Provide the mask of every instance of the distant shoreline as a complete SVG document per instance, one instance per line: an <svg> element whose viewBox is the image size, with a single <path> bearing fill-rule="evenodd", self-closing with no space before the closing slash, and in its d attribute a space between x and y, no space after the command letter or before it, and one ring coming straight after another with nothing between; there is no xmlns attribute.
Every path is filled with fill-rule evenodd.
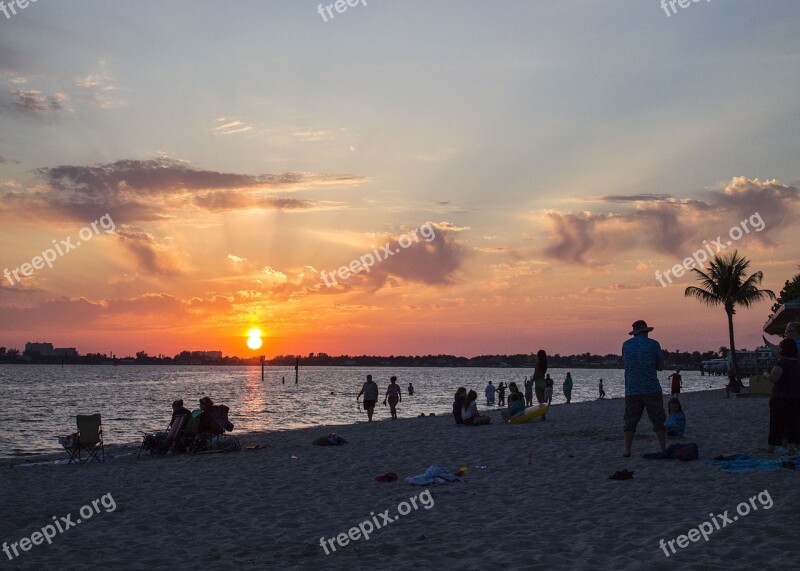
<svg viewBox="0 0 800 571"><path fill-rule="evenodd" d="M317 367L358 368L474 368L499 369L533 369L533 365L510 365L506 366L481 364L473 365L443 364L357 364L326 364L300 365L300 368ZM119 366L125 367L134 366L173 367L260 367L260 363L225 364L221 363L196 364L172 363L81 363L32 363L17 362L13 363L0 363L0 365L23 366L102 366L110 367ZM623 370L625 367L601 365L553 365L549 369L602 370ZM678 368L682 371L701 372L701 368L687 367L665 367L665 371L672 370ZM265 364L265 368L293 368L295 365Z"/></svg>

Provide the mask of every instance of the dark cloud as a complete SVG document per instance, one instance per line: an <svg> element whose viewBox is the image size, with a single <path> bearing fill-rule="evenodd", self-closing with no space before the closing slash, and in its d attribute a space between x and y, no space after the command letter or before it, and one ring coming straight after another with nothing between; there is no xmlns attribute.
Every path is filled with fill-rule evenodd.
<svg viewBox="0 0 800 571"><path fill-rule="evenodd" d="M122 244L132 255L139 269L149 274L168 276L180 274L178 256L166 246L159 243L153 235L139 227L124 225L116 230L115 234Z"/></svg>
<svg viewBox="0 0 800 571"><path fill-rule="evenodd" d="M434 286L448 285L454 283L457 271L463 264L468 254L468 250L455 240L455 233L464 230L445 222L440 223L430 223L433 232L426 231L426 236L422 237L416 243L406 238L407 234L383 240L375 244L382 261L376 261L369 273L363 270L346 280L341 284L353 285L357 283L371 289L378 289L386 284L396 285L403 281L421 283ZM388 250L393 253L390 256L381 248L388 244ZM431 236L430 242L424 241ZM374 252L368 253L374 257Z"/></svg>
<svg viewBox="0 0 800 571"><path fill-rule="evenodd" d="M41 91L33 89L26 90L20 89L10 89L9 92L13 97L13 106L17 111L30 114L37 114L49 111L57 111L62 108L61 103L66 97L62 94L57 93L46 97Z"/></svg>
<svg viewBox="0 0 800 571"><path fill-rule="evenodd" d="M660 202L668 201L673 198L671 195L665 194L636 194L634 195L612 195L603 197L599 197L596 201L605 202Z"/></svg>
<svg viewBox="0 0 800 571"><path fill-rule="evenodd" d="M317 209L321 206L328 205L332 206L338 203L328 202L322 202L284 197L247 195L234 191L215 191L196 195L193 202L199 207L205 210L214 211L242 210L252 208L256 208L268 210L304 210Z"/></svg>
<svg viewBox="0 0 800 571"><path fill-rule="evenodd" d="M774 180L764 181L739 177L733 179L723 191L708 192L708 201L692 199L677 199L667 195L637 194L629 197L615 196L602 197L600 201L632 204L627 209L616 213L586 212L580 214L552 212L547 214L552 244L545 248L545 255L550 258L575 264L590 265L598 263L598 259L640 248L684 258L687 251L696 249L704 241L727 235L730 229L748 219L751 229L755 226L751 218L757 213L756 221L763 220L762 231L750 231L746 239L767 246L776 245L769 235L789 225L797 215L797 208L800 203L800 191L795 187L782 184Z"/></svg>
<svg viewBox="0 0 800 571"><path fill-rule="evenodd" d="M351 185L363 182L365 178L352 176L335 176L312 173L283 173L259 175L249 175L197 169L187 163L166 158L159 158L151 160L121 160L113 163L90 166L62 166L38 169L35 175L44 183L45 191L40 188L26 193L8 192L0 198L6 208L13 204L17 212L35 211L38 216L84 220L88 216L100 216L105 213L112 213L115 220L121 223L144 222L169 218L178 212L186 210L226 211L249 209L304 211L341 208L341 203L274 196L268 192L279 192L325 185Z"/></svg>

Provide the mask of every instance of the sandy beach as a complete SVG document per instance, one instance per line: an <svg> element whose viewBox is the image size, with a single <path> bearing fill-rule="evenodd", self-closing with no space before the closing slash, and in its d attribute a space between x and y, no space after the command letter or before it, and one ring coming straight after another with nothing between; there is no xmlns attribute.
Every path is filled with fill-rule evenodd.
<svg viewBox="0 0 800 571"><path fill-rule="evenodd" d="M688 424L685 441L699 444L700 461L644 460L641 454L658 451L645 415L630 459L622 458L622 399L554 406L544 422L504 426L494 410L492 426L459 428L450 417L413 418L334 427L350 444L336 447L313 446L311 440L327 432L319 428L246 436L243 443L267 445L259 450L233 453L138 459L125 448L111 451L117 457L101 464L18 467L8 461L0 468L5 491L0 524L0 539L11 544L70 514L77 520L81 507L105 496L89 518L11 560L3 554L2 568L127 569L205 568L216 569L361 569L374 568L555 569L786 568L800 551L796 525L800 524L798 472L790 470L729 474L705 461L720 454L743 453L766 459L768 398L724 398L720 390L683 395ZM658 543L671 540L726 511L731 520L739 504L767 490L771 505L754 500L750 513L667 556ZM422 474L432 464L455 471L461 466L469 467L463 482L424 487L408 485L404 477ZM367 521L379 523L386 509L392 522L341 547L334 538ZM635 472L632 481L609 480L609 475L624 468ZM391 470L400 480L382 484L373 478Z"/></svg>

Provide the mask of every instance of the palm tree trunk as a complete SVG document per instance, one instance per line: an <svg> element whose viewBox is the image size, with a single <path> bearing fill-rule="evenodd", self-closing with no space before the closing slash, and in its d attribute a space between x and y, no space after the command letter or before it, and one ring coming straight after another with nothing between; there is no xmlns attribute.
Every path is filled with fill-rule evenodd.
<svg viewBox="0 0 800 571"><path fill-rule="evenodd" d="M731 355L734 374L737 384L741 384L740 378L734 338L733 315L733 311L726 310L728 318L728 322L730 345Z"/></svg>

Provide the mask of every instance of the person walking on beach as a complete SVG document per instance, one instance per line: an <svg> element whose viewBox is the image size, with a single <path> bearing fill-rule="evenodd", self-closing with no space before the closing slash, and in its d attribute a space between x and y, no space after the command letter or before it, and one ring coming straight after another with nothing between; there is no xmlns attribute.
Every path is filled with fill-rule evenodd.
<svg viewBox="0 0 800 571"><path fill-rule="evenodd" d="M374 382L371 375L367 375L367 379L356 398L357 402L362 393L364 396L363 404L368 416L368 421L371 422L373 417L374 409L378 399L379 391L378 385Z"/></svg>
<svg viewBox="0 0 800 571"><path fill-rule="evenodd" d="M671 395L676 396L680 394L680 390L682 387L682 378L680 374L680 369L677 369L669 378L671 381Z"/></svg>
<svg viewBox="0 0 800 571"><path fill-rule="evenodd" d="M644 320L637 320L632 325L632 330L628 333L633 337L623 343L622 352L625 382L624 443L625 448L624 457L630 457L632 444L638 423L645 409L651 422L662 452L666 449L665 427L666 415L664 410L662 390L656 372L663 370L664 365L660 345L656 340L649 338L649 334L654 328L648 326Z"/></svg>
<svg viewBox="0 0 800 571"><path fill-rule="evenodd" d="M571 394L573 386L573 382L570 371L568 372L564 381L563 386L563 390L566 400L567 404L571 403Z"/></svg>
<svg viewBox="0 0 800 571"><path fill-rule="evenodd" d="M498 400L498 406L505 406L505 399L506 385L501 381L497 388Z"/></svg>
<svg viewBox="0 0 800 571"><path fill-rule="evenodd" d="M606 396L603 385L603 381L602 377L599 381L599 398L603 400Z"/></svg>
<svg viewBox="0 0 800 571"><path fill-rule="evenodd" d="M534 382L532 377L530 381L528 379L526 375L524 383L525 395L525 406L532 406L533 394L533 390Z"/></svg>
<svg viewBox="0 0 800 571"><path fill-rule="evenodd" d="M388 399L389 407L390 405L391 416L393 420L397 420L397 414L396 407L398 403L402 401L401 394L401 390L397 382L397 377L393 375L390 379L390 383L385 394L384 405L385 407Z"/></svg>
<svg viewBox="0 0 800 571"><path fill-rule="evenodd" d="M545 392L544 396L545 398L545 402L550 406L552 402L553 389L554 383L549 374L547 374L545 380Z"/></svg>
<svg viewBox="0 0 800 571"><path fill-rule="evenodd" d="M485 394L487 403L487 405L493 405L495 402L495 395L496 389L491 380L490 380L485 390Z"/></svg>

